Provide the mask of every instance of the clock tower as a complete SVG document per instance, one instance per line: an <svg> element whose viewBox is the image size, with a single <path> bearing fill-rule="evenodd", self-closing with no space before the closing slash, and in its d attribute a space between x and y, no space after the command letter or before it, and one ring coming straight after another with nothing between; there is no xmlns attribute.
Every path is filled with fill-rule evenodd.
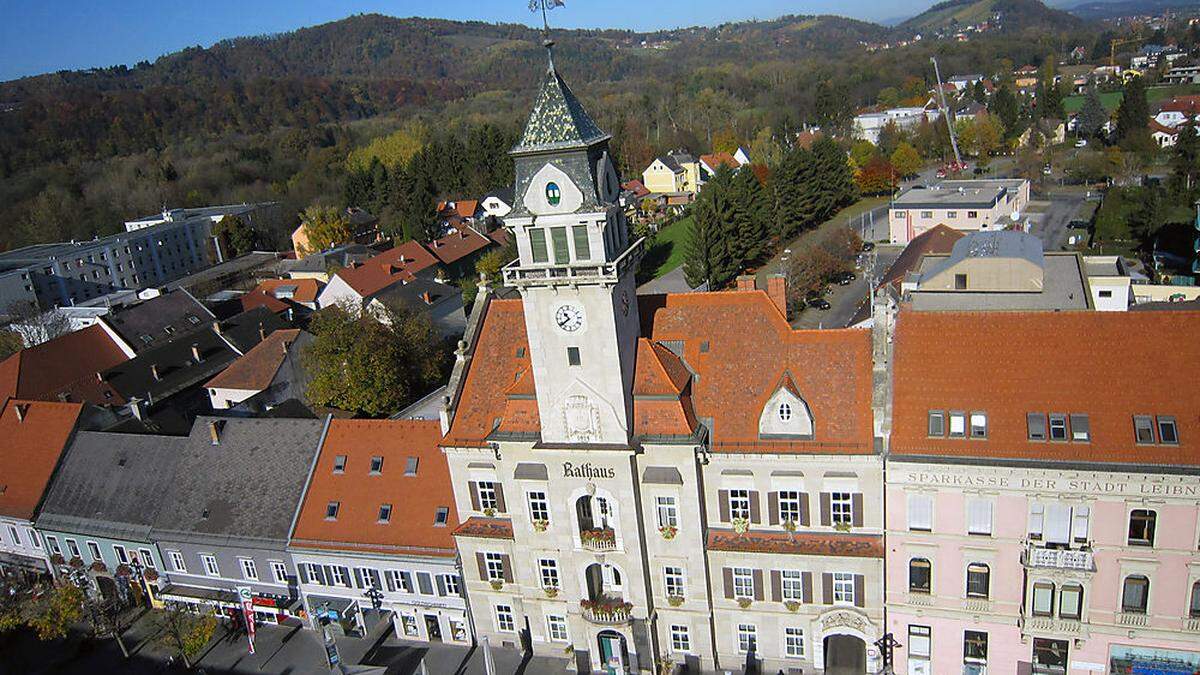
<svg viewBox="0 0 1200 675"><path fill-rule="evenodd" d="M639 325L634 275L643 251L642 241L630 242L626 217L618 204L619 182L609 150L610 135L599 129L556 70L551 60L520 141L510 152L515 164L515 202L505 221L517 243L519 258L504 269L505 284L518 289L522 297L543 443L549 445L624 445L629 442L632 416L632 384Z"/></svg>

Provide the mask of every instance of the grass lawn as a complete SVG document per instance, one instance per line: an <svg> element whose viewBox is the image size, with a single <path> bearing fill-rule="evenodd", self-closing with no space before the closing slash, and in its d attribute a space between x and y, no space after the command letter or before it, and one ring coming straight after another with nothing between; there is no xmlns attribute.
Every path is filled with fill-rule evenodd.
<svg viewBox="0 0 1200 675"><path fill-rule="evenodd" d="M1200 94L1200 84L1188 84L1152 87L1147 89L1147 100L1149 104L1153 105L1161 101L1175 96L1179 96Z"/></svg>
<svg viewBox="0 0 1200 675"><path fill-rule="evenodd" d="M685 255L687 241L691 231L692 216L688 215L661 229L655 237L654 242L647 251L641 265L644 278L648 280L658 278L683 264Z"/></svg>
<svg viewBox="0 0 1200 675"><path fill-rule="evenodd" d="M1108 92L1099 94L1099 98L1103 106L1107 111L1111 112L1117 109L1123 97L1123 92ZM1086 97L1083 95L1072 95L1063 99L1063 108L1064 112L1069 114L1078 112L1082 107Z"/></svg>

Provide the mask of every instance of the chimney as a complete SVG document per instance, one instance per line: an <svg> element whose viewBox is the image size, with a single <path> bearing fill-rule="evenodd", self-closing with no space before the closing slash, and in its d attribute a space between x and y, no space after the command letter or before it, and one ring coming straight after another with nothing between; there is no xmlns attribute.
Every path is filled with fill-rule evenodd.
<svg viewBox="0 0 1200 675"><path fill-rule="evenodd" d="M221 432L225 422L221 420L209 420L209 426L210 436L212 445L219 445Z"/></svg>
<svg viewBox="0 0 1200 675"><path fill-rule="evenodd" d="M161 379L157 364L151 364L150 369L151 375L154 380L158 381Z"/></svg>
<svg viewBox="0 0 1200 675"><path fill-rule="evenodd" d="M265 340L266 338L266 332L263 324L260 321L258 328L258 332L260 341Z"/></svg>
<svg viewBox="0 0 1200 675"><path fill-rule="evenodd" d="M201 355L198 343L193 343L191 346L191 350L192 356L194 360L197 364L201 363L203 359Z"/></svg>
<svg viewBox="0 0 1200 675"><path fill-rule="evenodd" d="M29 404L16 404L14 408L18 421L21 422L24 420L29 407Z"/></svg>
<svg viewBox="0 0 1200 675"><path fill-rule="evenodd" d="M746 291L755 290L756 286L756 277L753 275L742 275L737 277L737 291Z"/></svg>
<svg viewBox="0 0 1200 675"><path fill-rule="evenodd" d="M773 274L768 277L767 284L767 294L786 320L788 318L786 293L787 291L786 276L782 274Z"/></svg>

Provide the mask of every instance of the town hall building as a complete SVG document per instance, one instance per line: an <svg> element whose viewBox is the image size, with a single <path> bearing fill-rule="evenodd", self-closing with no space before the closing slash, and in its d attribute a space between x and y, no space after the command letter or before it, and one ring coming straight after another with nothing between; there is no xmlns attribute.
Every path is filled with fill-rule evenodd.
<svg viewBox="0 0 1200 675"><path fill-rule="evenodd" d="M687 664L691 671L741 670L754 662L765 671L814 672L836 668L875 673L883 667L875 643L883 634L883 464L873 434L871 334L860 330L795 331L787 324L782 277L761 291L749 283L732 292L637 297L634 278L645 244L630 240L607 134L599 129L551 63L521 139L511 153L515 161L515 203L507 218L520 258L503 269L505 285L519 290L520 299L496 299L483 287L459 349L442 414L443 438L460 526L454 531L476 637L562 659L583 672L653 672L659 659Z"/></svg>

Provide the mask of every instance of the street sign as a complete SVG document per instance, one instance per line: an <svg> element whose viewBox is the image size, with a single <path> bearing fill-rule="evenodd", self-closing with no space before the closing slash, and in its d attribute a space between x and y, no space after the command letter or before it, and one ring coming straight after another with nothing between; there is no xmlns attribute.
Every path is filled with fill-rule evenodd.
<svg viewBox="0 0 1200 675"><path fill-rule="evenodd" d="M340 662L340 655L334 637L326 632L325 637L325 647L328 664L331 669L336 667Z"/></svg>
<svg viewBox="0 0 1200 675"><path fill-rule="evenodd" d="M254 640L255 634L255 613L253 599L253 592L251 588L246 586L238 586L237 591L240 605L242 609L246 625L249 649L249 654L255 654Z"/></svg>

